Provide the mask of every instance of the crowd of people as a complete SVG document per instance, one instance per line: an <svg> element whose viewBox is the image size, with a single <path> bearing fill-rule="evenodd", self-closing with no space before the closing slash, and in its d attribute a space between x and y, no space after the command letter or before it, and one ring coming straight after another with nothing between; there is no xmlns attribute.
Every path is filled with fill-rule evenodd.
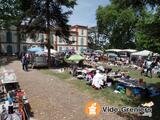
<svg viewBox="0 0 160 120"><path fill-rule="evenodd" d="M114 83L114 79L113 81L112 77L119 78L117 77L122 77L122 78L127 76L128 72L119 70L115 72L112 72L112 68L105 68L102 66L100 66L96 68L92 68L86 67L86 66L82 68L83 67L79 67L76 65L74 65L70 67L70 73L74 76L80 79L82 79L86 80L86 84L91 86L96 89L100 89L104 88L108 86L110 86Z"/></svg>
<svg viewBox="0 0 160 120"><path fill-rule="evenodd" d="M89 55L87 54L86 53L84 63L88 63L86 61L90 61L89 64L90 63L93 69L94 70L90 70L90 68L80 67L80 68L77 66L71 67L72 70L70 70L72 74L78 78L86 80L87 85L91 85L93 88L97 89L101 89L111 85L115 83L115 79L117 78L121 81L122 80L123 82L123 79L126 83L135 85L136 86L141 86L141 88L144 84L145 86L144 81L142 78L138 79L133 78L129 76L128 71L124 71L118 70L116 72L112 72L112 68L110 65L111 69L106 67L107 65L109 67L109 64L110 62L111 64L119 66L120 69L123 68L125 67L123 66L136 66L137 71L138 70L142 70L140 72L141 75L144 75L148 77L153 77L153 74L155 70L158 70L159 67L160 69L160 61L159 57L155 57L151 56L152 57L142 58L141 56L140 62L138 57L137 62L138 60L137 64L127 57L127 58L116 59L113 61L109 61L109 59L105 60L106 61L101 61L102 55L96 56L98 55L92 54ZM97 66L99 63L103 63L102 67L101 68L103 69L99 69L99 67ZM123 62L119 65L118 61L119 61ZM106 65L106 66L103 64L106 63L108 64ZM157 74L159 73L156 71L156 75ZM127 70L132 70L130 69L129 69ZM80 73L81 75L78 74Z"/></svg>

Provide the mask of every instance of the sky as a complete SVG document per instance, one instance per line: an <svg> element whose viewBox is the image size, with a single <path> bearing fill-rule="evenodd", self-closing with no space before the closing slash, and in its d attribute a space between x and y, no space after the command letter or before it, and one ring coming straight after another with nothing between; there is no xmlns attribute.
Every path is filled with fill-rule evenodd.
<svg viewBox="0 0 160 120"><path fill-rule="evenodd" d="M79 24L77 25L82 25L91 27L96 25L96 9L97 9L99 5L105 6L109 4L109 0L77 0L77 4L74 8L73 13L70 17L69 20L69 24L74 25Z"/></svg>

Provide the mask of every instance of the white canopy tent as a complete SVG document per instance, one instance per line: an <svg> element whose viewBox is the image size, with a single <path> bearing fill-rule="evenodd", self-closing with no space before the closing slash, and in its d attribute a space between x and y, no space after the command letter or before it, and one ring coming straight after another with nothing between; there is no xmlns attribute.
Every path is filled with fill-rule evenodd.
<svg viewBox="0 0 160 120"><path fill-rule="evenodd" d="M134 49L109 49L105 51L110 52L128 52L132 53L138 51Z"/></svg>
<svg viewBox="0 0 160 120"><path fill-rule="evenodd" d="M153 53L153 52L148 50L145 50L137 52L131 54L131 56L147 56Z"/></svg>
<svg viewBox="0 0 160 120"><path fill-rule="evenodd" d="M119 52L123 50L120 49L109 49L104 51L108 52Z"/></svg>
<svg viewBox="0 0 160 120"><path fill-rule="evenodd" d="M121 51L126 52L133 53L138 51L134 49L133 49L124 49Z"/></svg>

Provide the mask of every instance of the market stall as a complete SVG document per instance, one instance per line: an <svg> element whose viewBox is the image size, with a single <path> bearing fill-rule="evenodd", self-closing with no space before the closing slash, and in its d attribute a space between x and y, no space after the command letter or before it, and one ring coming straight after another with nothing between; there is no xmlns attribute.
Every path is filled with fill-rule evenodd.
<svg viewBox="0 0 160 120"><path fill-rule="evenodd" d="M9 118L14 118L14 120L29 120L30 116L30 106L26 97L24 90L21 89L17 80L16 79L16 75L14 71L14 70L3 68L1 68L0 73L0 118L3 120L12 120Z"/></svg>

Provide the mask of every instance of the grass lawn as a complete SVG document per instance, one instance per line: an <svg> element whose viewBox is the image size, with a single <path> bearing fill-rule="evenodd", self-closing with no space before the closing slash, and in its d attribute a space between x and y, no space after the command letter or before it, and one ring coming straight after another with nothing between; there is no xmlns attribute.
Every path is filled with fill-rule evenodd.
<svg viewBox="0 0 160 120"><path fill-rule="evenodd" d="M83 80L79 80L75 78L74 78L67 72L66 71L61 73L59 72L48 70L43 70L43 73L50 75L51 75L67 82L72 84L73 85L78 89L81 91L89 94L95 98L104 98L107 103L116 105L120 106L118 105L124 105L123 102L124 98L129 100L127 96L122 94L117 94L113 93L114 89L110 88L106 88L101 90L96 90L94 89L90 86L86 85L86 82Z"/></svg>
<svg viewBox="0 0 160 120"><path fill-rule="evenodd" d="M94 89L90 86L86 85L86 82L83 80L79 80L75 78L72 77L67 71L60 73L55 71L47 70L43 70L44 73L49 75L53 75L55 77L59 78L60 80L64 80L64 81L69 83L73 85L78 89L83 92L86 93L90 94L93 98L100 98L106 101L106 103L111 104L109 105L120 106L125 106L123 105L132 106L136 106L140 105L140 104L145 102L147 100L138 99L133 97L129 97L124 94L117 94L113 92L115 87L113 86L109 88L105 88L100 90L96 90ZM151 83L152 84L160 87L160 78L154 78L156 77L151 78L145 77L140 75L140 72L136 70L133 70L129 72L129 75L134 78L143 78L147 83ZM157 118L159 117L160 109L159 111L160 104L159 99L160 101L160 97L157 97L153 99L148 99L148 101L152 101L151 100L155 103L153 111L154 111L154 117ZM119 69L118 67L112 67L113 71L115 71Z"/></svg>
<svg viewBox="0 0 160 120"><path fill-rule="evenodd" d="M96 90L91 87L91 86L86 85L86 82L82 80L77 80L77 79L72 77L67 71L61 73L59 72L48 70L44 70L42 71L46 74L52 75L60 79L68 82L74 85L80 90L84 92L86 92L92 95L93 97L98 98L104 98L107 103L112 104L119 106L124 105L129 105L133 104L133 105L137 103L138 105L139 101L135 100L134 102L133 100L134 98L126 96L125 94L116 94L113 92L115 87L114 86L110 88L106 88L101 90ZM158 84L160 81L160 79L158 78L151 78L143 77L146 82L149 83L153 83ZM130 76L131 76L135 78L142 78L142 77L139 73L138 71L131 71L129 72ZM115 71L119 69L118 67L113 67L113 71ZM70 80L71 79L73 80Z"/></svg>
<svg viewBox="0 0 160 120"><path fill-rule="evenodd" d="M47 69L42 71L42 72L46 74L54 76L60 79L64 79L63 80L71 78L71 75L67 72L66 71L61 73L59 72L48 70Z"/></svg>
<svg viewBox="0 0 160 120"><path fill-rule="evenodd" d="M140 71L136 70L129 70L127 68L123 68L120 70L127 70L129 71L129 75L133 78L140 79L138 78L143 78L143 80L147 83L151 84L155 84L159 85L158 87L160 87L160 82L160 78L158 78L158 77L154 75L152 78L144 76L141 76ZM112 67L112 71L115 71L119 69L119 67Z"/></svg>

